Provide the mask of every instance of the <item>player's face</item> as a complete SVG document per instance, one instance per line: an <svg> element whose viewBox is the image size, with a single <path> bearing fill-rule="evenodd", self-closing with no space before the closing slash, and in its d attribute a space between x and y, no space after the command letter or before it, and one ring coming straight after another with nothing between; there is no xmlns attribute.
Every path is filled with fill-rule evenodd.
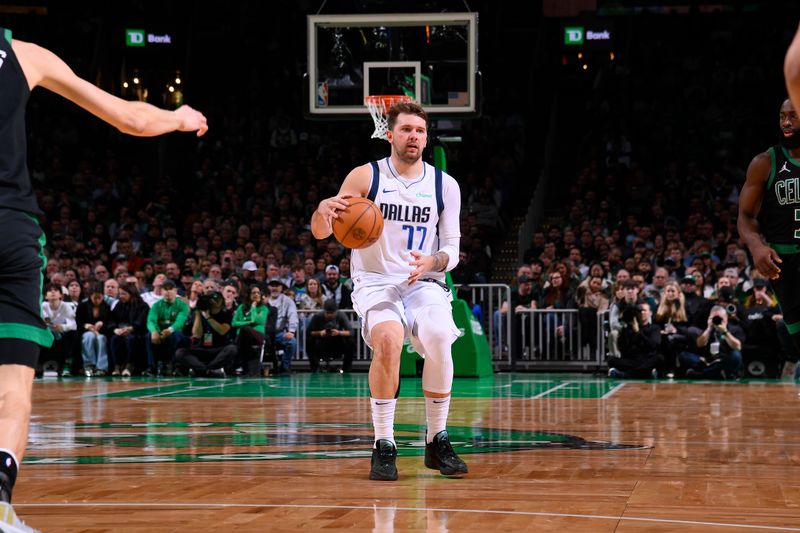
<svg viewBox="0 0 800 533"><path fill-rule="evenodd" d="M401 160L407 163L414 163L420 159L427 142L427 129L425 120L417 115L402 113L399 114L392 130L388 132L387 136L397 155Z"/></svg>
<svg viewBox="0 0 800 533"><path fill-rule="evenodd" d="M779 114L779 125L781 132L780 140L782 145L790 149L796 148L800 147L800 120L790 100L786 99L782 105Z"/></svg>

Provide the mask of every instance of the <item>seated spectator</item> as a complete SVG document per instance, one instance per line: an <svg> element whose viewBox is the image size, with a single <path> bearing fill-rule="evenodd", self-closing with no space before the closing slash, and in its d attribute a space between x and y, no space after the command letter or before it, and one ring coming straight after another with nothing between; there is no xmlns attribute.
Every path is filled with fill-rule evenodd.
<svg viewBox="0 0 800 533"><path fill-rule="evenodd" d="M297 349L297 343L296 334L299 326L296 303L283 293L285 286L279 278L273 278L268 282L269 294L267 303L277 310L275 344L276 352L283 351L281 366L276 369L276 373L290 372L292 359Z"/></svg>
<svg viewBox="0 0 800 533"><path fill-rule="evenodd" d="M65 362L71 358L75 341L76 330L75 307L63 301L63 294L60 286L49 284L45 288L46 299L42 304L42 318L54 337L54 341L50 348L42 348L39 358L39 364L36 370L37 378L43 375L42 365L49 361L55 361L58 377L64 373Z"/></svg>
<svg viewBox="0 0 800 533"><path fill-rule="evenodd" d="M617 283L617 292L615 292L615 302L610 306L609 313L609 352L611 356L620 357L618 342L619 334L625 324L621 319L621 315L624 309L635 307L640 303L639 296L639 286L633 279L629 278ZM622 294L619 294L620 290Z"/></svg>
<svg viewBox="0 0 800 533"><path fill-rule="evenodd" d="M684 298L684 308L686 313L687 321L692 325L697 325L696 321L701 320L705 318L712 305L709 300L701 295L701 289L699 288L694 274L688 274L681 279L681 288Z"/></svg>
<svg viewBox="0 0 800 533"><path fill-rule="evenodd" d="M148 375L170 373L176 350L186 344L186 339L181 330L188 319L189 311L187 304L178 298L176 284L168 279L162 284L163 298L155 302L148 312L147 327L149 334L146 338L146 343L148 355L148 367L144 372Z"/></svg>
<svg viewBox="0 0 800 533"><path fill-rule="evenodd" d="M289 288L295 292L296 298L296 302L298 297L306 291L307 280L305 272L302 266L298 264L292 270L292 279Z"/></svg>
<svg viewBox="0 0 800 533"><path fill-rule="evenodd" d="M464 285L473 283L475 278L474 274L467 264L467 253L463 250L459 252L459 261L455 268L450 272L453 283L459 285Z"/></svg>
<svg viewBox="0 0 800 533"><path fill-rule="evenodd" d="M346 315L338 310L335 300L331 299L324 302L323 311L314 315L308 326L309 337L307 355L312 372L319 372L319 365L321 361L340 356L343 358L343 372L350 372L355 348L352 338L352 332L349 321Z"/></svg>
<svg viewBox="0 0 800 533"><path fill-rule="evenodd" d="M620 316L621 328L619 332L618 344L620 352L620 357L608 357L609 377L620 379L629 378L650 378L656 375L657 369L662 362L662 357L658 351L661 341L660 327L652 322L652 313L648 302L643 301L636 305L623 308Z"/></svg>
<svg viewBox="0 0 800 533"><path fill-rule="evenodd" d="M190 347L182 346L177 349L175 355L176 371L189 371L189 375L216 377L226 378L226 371L232 373L237 354L237 350L232 338L232 313L226 309L223 294L215 292L201 297L193 314L193 319L191 343Z"/></svg>
<svg viewBox="0 0 800 533"><path fill-rule="evenodd" d="M686 369L686 377L691 378L716 379L734 379L739 376L742 359L741 349L745 339L745 334L741 327L734 323L729 323L729 316L727 311L723 306L715 305L710 311L707 321L707 327L701 333L698 328L697 333L696 345L692 351L686 351L679 354L680 366Z"/></svg>
<svg viewBox="0 0 800 533"><path fill-rule="evenodd" d="M134 355L146 353L147 320L149 309L146 303L142 299L135 284L131 283L124 283L119 289L119 300L111 313L109 329L112 333L110 344L113 367L112 376L119 376L130 377L134 369Z"/></svg>
<svg viewBox="0 0 800 533"><path fill-rule="evenodd" d="M65 303L73 307L73 312L77 309L77 305L83 300L83 289L80 282L77 280L73 280L68 283L67 289L68 293L64 300Z"/></svg>
<svg viewBox="0 0 800 533"><path fill-rule="evenodd" d="M189 309L191 313L196 307L197 301L199 297L205 293L204 285L202 281L198 280L194 280L191 285L188 292L183 296L178 297L185 302Z"/></svg>
<svg viewBox="0 0 800 533"><path fill-rule="evenodd" d="M576 308L575 300L563 273L556 269L549 275L549 285L546 286L538 304L538 308L555 311ZM548 354L554 354L553 348L560 349L567 336L564 323L564 314L556 312L545 313L543 320L546 330L539 333L547 340L555 339L559 343L545 347Z"/></svg>
<svg viewBox="0 0 800 533"><path fill-rule="evenodd" d="M662 339L661 350L664 357L664 365L660 372L670 378L674 376L677 363L677 357L680 352L687 349L689 340L688 329L690 325L688 321L685 306L685 297L677 282L669 281L664 288L664 293L656 313L655 321L661 328Z"/></svg>
<svg viewBox="0 0 800 533"><path fill-rule="evenodd" d="M579 318L582 330L585 333L583 339L593 353L597 348L598 326L598 315L601 315L608 310L610 303L608 295L604 292L603 283L603 278L598 275L592 275L579 285L576 295L576 301L579 311Z"/></svg>
<svg viewBox="0 0 800 533"><path fill-rule="evenodd" d="M742 325L746 334L746 341L742 350L746 365L754 359L764 362L765 369L771 369L776 375L766 375L761 377L777 377L777 368L781 361L788 359L787 354L782 353L782 349L778 334L778 323L782 317L777 300L770 291L768 280L758 277L752 281L752 290L745 296L742 314Z"/></svg>
<svg viewBox="0 0 800 533"><path fill-rule="evenodd" d="M351 297L352 289L341 282L340 273L339 269L336 265L330 264L325 268L325 281L322 288L326 299L335 299L339 309L352 309L352 304Z"/></svg>
<svg viewBox="0 0 800 533"><path fill-rule="evenodd" d="M107 337L111 308L104 300L104 289L102 283L95 283L90 291L89 298L78 305L76 312L76 319L78 330L81 334L81 349L84 370L86 377L99 376L105 376L108 372L108 362Z"/></svg>
<svg viewBox="0 0 800 533"><path fill-rule="evenodd" d="M157 274L153 280L153 287L152 291L149 291L142 294L142 298L145 303L151 308L155 302L163 298L163 292L162 287L167 278L164 274Z"/></svg>
<svg viewBox="0 0 800 533"><path fill-rule="evenodd" d="M241 268L241 274L243 283L248 286L255 282L255 274L258 270L258 267L254 261L248 261L250 260L244 262Z"/></svg>
<svg viewBox="0 0 800 533"><path fill-rule="evenodd" d="M104 282L104 300L109 306L112 310L116 305L118 301L119 282L115 278L110 278Z"/></svg>
<svg viewBox="0 0 800 533"><path fill-rule="evenodd" d="M239 286L236 281L231 280L224 283L221 291L225 300L225 305L227 310L234 311L238 305Z"/></svg>
<svg viewBox="0 0 800 533"><path fill-rule="evenodd" d="M494 311L493 325L494 329L493 334L493 339L500 339L505 330L505 320L511 320L511 329L514 349L512 355L512 364L522 358L523 343L522 318L520 314L537 308L537 301L533 292L533 283L531 279L523 275L518 277L516 290L511 293L510 301L503 301L500 309ZM533 315L528 313L527 317L529 321L533 321ZM529 339L531 345L533 340ZM505 345L501 349L506 349Z"/></svg>
<svg viewBox="0 0 800 533"><path fill-rule="evenodd" d="M307 341L306 330L307 326L313 315L312 311L317 311L322 309L325 299L322 290L320 281L315 278L310 278L306 282L304 291L296 294L294 298L298 311L305 311L302 313L298 313L299 327L298 341L300 344L299 349L301 353L306 353L306 347L303 343Z"/></svg>
<svg viewBox="0 0 800 533"><path fill-rule="evenodd" d="M254 346L264 346L264 353L274 360L274 368L278 368L281 363L275 359L274 338L277 313L274 309L270 313L270 307L262 302L262 292L259 286L253 285L245 295L243 303L236 309L231 324L238 331L237 342L238 355L243 364L247 377L257 377L261 375L261 353L254 350Z"/></svg>

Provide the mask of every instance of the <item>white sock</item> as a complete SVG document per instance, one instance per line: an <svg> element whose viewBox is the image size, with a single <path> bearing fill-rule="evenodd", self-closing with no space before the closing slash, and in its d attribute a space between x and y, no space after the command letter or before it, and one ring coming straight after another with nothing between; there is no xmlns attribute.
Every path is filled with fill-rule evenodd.
<svg viewBox="0 0 800 533"><path fill-rule="evenodd" d="M443 398L435 398L425 397L427 429L426 443L431 443L436 434L446 429L446 424L449 411L450 400L450 396Z"/></svg>
<svg viewBox="0 0 800 533"><path fill-rule="evenodd" d="M375 435L375 441L382 439L386 439L396 445L394 437L393 428L394 418L397 399L380 399L370 398L371 410Z"/></svg>

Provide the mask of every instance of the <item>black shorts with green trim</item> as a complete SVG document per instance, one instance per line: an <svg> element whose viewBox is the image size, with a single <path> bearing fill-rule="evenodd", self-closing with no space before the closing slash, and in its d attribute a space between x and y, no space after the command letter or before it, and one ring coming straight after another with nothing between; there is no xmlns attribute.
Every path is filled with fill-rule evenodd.
<svg viewBox="0 0 800 533"><path fill-rule="evenodd" d="M52 345L53 337L41 317L43 271L47 261L43 253L45 237L35 217L26 213L9 209L0 209L0 227L4 236L0 239L0 339L15 339L32 343L39 346L48 347ZM3 350L0 354L0 364L21 364L35 368L38 350ZM15 343L3 343L4 347Z"/></svg>
<svg viewBox="0 0 800 533"><path fill-rule="evenodd" d="M792 335L800 333L800 245L789 245L773 244L770 246L778 252L782 261L779 265L781 272L778 280L771 280L771 284L778 299L782 314L788 330Z"/></svg>

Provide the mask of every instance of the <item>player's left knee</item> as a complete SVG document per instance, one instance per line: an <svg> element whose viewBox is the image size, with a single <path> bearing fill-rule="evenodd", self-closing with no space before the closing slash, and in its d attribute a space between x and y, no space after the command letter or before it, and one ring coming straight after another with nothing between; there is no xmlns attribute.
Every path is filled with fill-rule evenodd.
<svg viewBox="0 0 800 533"><path fill-rule="evenodd" d="M426 358L439 358L450 354L450 347L454 339L454 326L451 313L440 306L429 306L423 310L416 319L417 329L416 334L426 351Z"/></svg>

